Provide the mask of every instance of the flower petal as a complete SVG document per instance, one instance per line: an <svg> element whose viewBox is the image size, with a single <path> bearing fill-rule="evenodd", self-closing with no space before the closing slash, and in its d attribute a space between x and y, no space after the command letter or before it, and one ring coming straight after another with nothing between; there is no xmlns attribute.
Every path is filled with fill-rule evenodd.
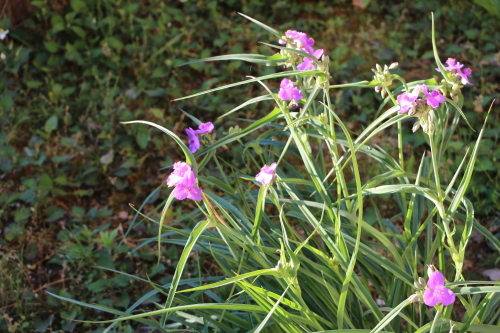
<svg viewBox="0 0 500 333"><path fill-rule="evenodd" d="M432 289L436 289L444 286L445 281L444 277L442 273L436 270L430 275L427 284L427 286Z"/></svg>

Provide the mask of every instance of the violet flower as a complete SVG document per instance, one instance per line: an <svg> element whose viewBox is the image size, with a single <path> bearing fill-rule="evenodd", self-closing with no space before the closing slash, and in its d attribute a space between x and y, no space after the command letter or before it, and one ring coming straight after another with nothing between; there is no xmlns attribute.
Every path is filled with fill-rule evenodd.
<svg viewBox="0 0 500 333"><path fill-rule="evenodd" d="M312 70L316 69L316 65L313 59L311 58L305 57L304 56L303 61L301 64L297 65L297 69L300 70ZM318 60L320 59L324 52L324 50L322 49L318 49L311 54Z"/></svg>
<svg viewBox="0 0 500 333"><path fill-rule="evenodd" d="M280 89L278 93L278 96L283 100L295 100L295 101L299 100L303 98L303 96L299 88L294 87L294 84L291 80L287 79L283 79L280 84Z"/></svg>
<svg viewBox="0 0 500 333"><path fill-rule="evenodd" d="M191 128L186 129L186 131L189 138L188 142L189 144L189 149L191 153L195 153L200 147L201 146L200 141L197 134L196 135L196 131Z"/></svg>
<svg viewBox="0 0 500 333"><path fill-rule="evenodd" d="M452 304L455 300L455 294L449 289L444 287L445 282L443 274L438 271L430 270L433 271L429 274L429 278L427 283L428 289L425 290L423 295L424 303L429 306L433 306L437 304L437 303L441 303L445 306Z"/></svg>
<svg viewBox="0 0 500 333"><path fill-rule="evenodd" d="M186 129L186 134L188 135L189 139L188 141L189 145L189 149L191 153L195 153L200 147L201 145L198 136L204 134L209 133L214 130L214 125L210 122L206 122L208 123L203 123L199 125L198 130L194 130L191 128Z"/></svg>
<svg viewBox="0 0 500 333"><path fill-rule="evenodd" d="M255 179L264 185L268 185L274 180L276 176L275 171L276 173L277 164L278 163L274 162L268 166L266 165L262 167L260 171L255 177Z"/></svg>
<svg viewBox="0 0 500 333"><path fill-rule="evenodd" d="M312 54L314 51L313 47L314 43L314 39L312 38L308 38L307 34L305 33L293 30L288 30L285 34L285 36L293 39L292 45L293 44L295 44L298 50L299 50ZM287 42L281 39L279 41L280 44L287 44Z"/></svg>

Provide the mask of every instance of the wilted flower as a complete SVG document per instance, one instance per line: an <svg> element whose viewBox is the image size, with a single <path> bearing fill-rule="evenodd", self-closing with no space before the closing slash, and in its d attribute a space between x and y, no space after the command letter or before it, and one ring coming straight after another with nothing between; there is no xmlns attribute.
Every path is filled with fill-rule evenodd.
<svg viewBox="0 0 500 333"><path fill-rule="evenodd" d="M274 162L268 166L266 165L261 168L260 172L256 175L255 179L264 185L268 185L273 181L276 176L275 174L277 166L277 162Z"/></svg>
<svg viewBox="0 0 500 333"><path fill-rule="evenodd" d="M168 187L175 186L173 194L176 199L181 200L188 198L194 200L202 200L201 193L201 189L196 186L196 177L190 165L184 162L177 162L173 165L174 170L169 176L166 180Z"/></svg>
<svg viewBox="0 0 500 333"><path fill-rule="evenodd" d="M423 295L424 303L429 306L433 306L437 304L437 303L441 303L446 306L452 304L455 300L455 294L449 289L444 287L445 282L443 274L441 272L433 270L431 266L429 266L429 278L427 284L428 289L425 290Z"/></svg>
<svg viewBox="0 0 500 333"><path fill-rule="evenodd" d="M204 134L209 133L214 130L214 125L210 122L206 122L208 123L204 123L200 124L198 130L194 130L191 128L186 129L186 134L188 135L189 139L188 141L189 145L189 149L191 153L195 153L200 147L201 145L198 136Z"/></svg>
<svg viewBox="0 0 500 333"><path fill-rule="evenodd" d="M287 44L287 42L296 46L296 49L312 54L314 51L313 47L314 43L314 39L308 37L306 33L301 32L293 30L288 30L282 40L281 38L279 41L280 44Z"/></svg>
<svg viewBox="0 0 500 333"><path fill-rule="evenodd" d="M303 60L303 62L298 65L297 68L299 70L312 70L316 69L316 65L313 59L312 58L304 57ZM324 52L324 50L322 49L318 49L312 53L312 57L313 56L318 60L320 59Z"/></svg>
<svg viewBox="0 0 500 333"><path fill-rule="evenodd" d="M464 65L457 61L453 58L449 58L446 62L447 66L443 68L445 68L448 72L449 71L453 74L455 74L461 78L461 80L460 80L462 84L466 84L473 85L469 80L468 78L472 73L472 72L469 68L465 68L463 71L462 68ZM439 72L441 72L442 71L438 68L435 69Z"/></svg>
<svg viewBox="0 0 500 333"><path fill-rule="evenodd" d="M296 88L291 80L287 79L283 79L280 84L280 89L278 93L278 96L283 100L295 100L295 101L299 100L303 98L303 96L300 90L301 89Z"/></svg>
<svg viewBox="0 0 500 333"><path fill-rule="evenodd" d="M0 40L4 40L9 33L9 30L4 30L0 29Z"/></svg>

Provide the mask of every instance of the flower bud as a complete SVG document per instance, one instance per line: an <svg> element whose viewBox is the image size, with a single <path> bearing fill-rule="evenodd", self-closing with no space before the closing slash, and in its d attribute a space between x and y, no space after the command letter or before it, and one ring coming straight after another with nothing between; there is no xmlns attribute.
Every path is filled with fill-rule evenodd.
<svg viewBox="0 0 500 333"><path fill-rule="evenodd" d="M381 90L381 94L382 98L385 98L387 95L387 93L385 89L383 90Z"/></svg>
<svg viewBox="0 0 500 333"><path fill-rule="evenodd" d="M408 301L412 302L413 303L418 302L420 300L420 296L416 294L411 295L408 299Z"/></svg>
<svg viewBox="0 0 500 333"><path fill-rule="evenodd" d="M376 86L378 87L375 87L375 91L376 93L380 93L380 92L382 88L380 86Z"/></svg>
<svg viewBox="0 0 500 333"><path fill-rule="evenodd" d="M378 64L376 64L376 68L378 72L382 72L382 67Z"/></svg>
<svg viewBox="0 0 500 333"><path fill-rule="evenodd" d="M427 274L429 277L431 276L434 271L434 269L433 265L428 265Z"/></svg>
<svg viewBox="0 0 500 333"><path fill-rule="evenodd" d="M418 281L420 285L421 284L423 287L426 287L426 282L424 278L423 277L419 277Z"/></svg>
<svg viewBox="0 0 500 333"><path fill-rule="evenodd" d="M393 62L389 67L389 69L393 69L397 68L399 64L397 63L399 62Z"/></svg>
<svg viewBox="0 0 500 333"><path fill-rule="evenodd" d="M412 128L412 131L413 133L417 131L420 127L420 121L416 121L418 122L415 122Z"/></svg>
<svg viewBox="0 0 500 333"><path fill-rule="evenodd" d="M423 288L421 284L417 281L416 282L415 280L414 285L416 288L417 289L422 289Z"/></svg>

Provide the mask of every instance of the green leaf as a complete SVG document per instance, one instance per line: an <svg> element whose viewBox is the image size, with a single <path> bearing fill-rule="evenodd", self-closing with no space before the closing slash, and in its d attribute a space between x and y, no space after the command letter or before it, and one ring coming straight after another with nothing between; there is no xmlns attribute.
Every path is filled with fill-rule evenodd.
<svg viewBox="0 0 500 333"><path fill-rule="evenodd" d="M46 221L51 222L53 222L61 218L66 212L66 211L58 207L54 206L51 206L46 209L46 213L47 217Z"/></svg>
<svg viewBox="0 0 500 333"><path fill-rule="evenodd" d="M44 128L46 132L50 134L53 131L57 129L58 125L58 118L56 115L52 115L46 122Z"/></svg>
<svg viewBox="0 0 500 333"><path fill-rule="evenodd" d="M56 53L59 49L60 46L59 43L55 42L44 42L44 45L47 50L52 53Z"/></svg>
<svg viewBox="0 0 500 333"><path fill-rule="evenodd" d="M474 0L474 4L475 3L487 10L490 14L495 16L500 14L500 0Z"/></svg>
<svg viewBox="0 0 500 333"><path fill-rule="evenodd" d="M81 11L87 7L86 2L82 0L71 0L71 2L70 3L73 10L79 12L77 11Z"/></svg>

